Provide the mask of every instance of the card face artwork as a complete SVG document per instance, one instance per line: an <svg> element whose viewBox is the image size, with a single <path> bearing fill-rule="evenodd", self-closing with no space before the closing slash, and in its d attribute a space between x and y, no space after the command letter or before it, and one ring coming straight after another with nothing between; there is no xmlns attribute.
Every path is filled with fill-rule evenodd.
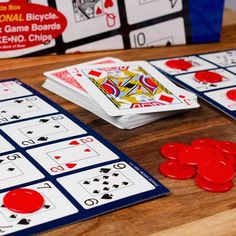
<svg viewBox="0 0 236 236"><path fill-rule="evenodd" d="M2 126L2 130L11 138L18 144L22 147L27 147L32 146L37 144L41 144L56 140L86 133L86 131L84 130L69 119L65 115L60 114L52 116L30 120L24 122L20 122L13 124Z"/></svg>
<svg viewBox="0 0 236 236"><path fill-rule="evenodd" d="M158 17L165 15L171 14L182 10L182 0L168 0L170 1L162 0L125 0L126 11L128 22L130 25L144 21Z"/></svg>
<svg viewBox="0 0 236 236"><path fill-rule="evenodd" d="M14 150L15 149L5 138L0 135L0 153L2 153Z"/></svg>
<svg viewBox="0 0 236 236"><path fill-rule="evenodd" d="M215 91L204 93L204 95L221 105L231 111L236 111L236 87L230 87L232 88L228 88ZM236 117L236 114L235 115Z"/></svg>
<svg viewBox="0 0 236 236"><path fill-rule="evenodd" d="M236 50L231 50L227 51L219 52L214 53L204 54L199 55L200 57L205 59L216 64L216 65L224 67L233 66L235 66L236 64Z"/></svg>
<svg viewBox="0 0 236 236"><path fill-rule="evenodd" d="M149 191L155 188L154 186L135 170L125 162L119 162L114 164L108 165L82 172L74 174L69 176L63 177L57 179L62 185L78 202L81 205L86 209L92 208L125 198L143 192Z"/></svg>
<svg viewBox="0 0 236 236"><path fill-rule="evenodd" d="M131 62L116 64L115 66L107 65L89 67L88 69L81 67L82 77L77 76L77 80L85 87L89 94L109 115L113 116L160 111L182 109L186 108L186 103L179 98L179 92L176 86L169 81L166 77L146 62L138 61L140 62ZM86 80L83 75L87 76Z"/></svg>
<svg viewBox="0 0 236 236"><path fill-rule="evenodd" d="M196 56L184 56L186 57L173 58L158 60L154 61L150 61L151 64L165 72L171 75L185 74L186 73L204 70L207 70L217 68L216 66Z"/></svg>
<svg viewBox="0 0 236 236"><path fill-rule="evenodd" d="M19 184L25 183L44 178L44 175L33 165L22 154L17 152L18 153L13 153L6 155L0 156L0 189L3 189L9 187L15 186Z"/></svg>
<svg viewBox="0 0 236 236"><path fill-rule="evenodd" d="M0 102L0 124L7 123L13 121L18 121L26 118L30 118L38 116L57 112L57 110L48 104L38 97L36 96L33 96L25 98L20 98L8 101L2 102Z"/></svg>
<svg viewBox="0 0 236 236"><path fill-rule="evenodd" d="M54 175L78 169L92 165L95 165L104 162L113 160L118 159L118 156L116 155L102 144L95 138L92 136L86 136L82 138L73 139L66 141L33 149L28 150L27 152L41 165L52 175Z"/></svg>
<svg viewBox="0 0 236 236"><path fill-rule="evenodd" d="M13 210L9 209L4 205L3 200L7 193L10 192L5 192L0 194L0 234L7 234L22 230L54 220L77 213L78 211L62 193L50 182L46 181L38 184L28 186L21 190L33 190L37 192L43 199L43 204L41 208L34 213L24 214L12 211ZM22 208L26 205L22 198L17 201L22 202L19 207Z"/></svg>
<svg viewBox="0 0 236 236"><path fill-rule="evenodd" d="M7 81L9 82L1 82L0 85L0 101L4 101L3 100L15 98L23 96L31 95L32 93L28 90L26 89L16 82L12 81Z"/></svg>
<svg viewBox="0 0 236 236"><path fill-rule="evenodd" d="M183 18L180 17L178 18L161 23L150 26L144 27L130 32L130 36L129 34L131 44L131 48L139 48L143 47L160 46L160 45L167 46L181 44L185 44L186 42L185 31L184 22ZM171 28L171 32L165 29L168 29ZM167 2L169 1L164 1Z"/></svg>
<svg viewBox="0 0 236 236"><path fill-rule="evenodd" d="M68 21L68 25L67 29L63 33L63 38L64 42L68 42L87 37L110 31L116 29L120 28L120 18L118 8L118 4L116 0L93 0L89 1L79 0L73 1L75 0L56 0L57 8L62 13L67 17ZM67 6L65 9L65 5ZM96 25L96 27L93 26Z"/></svg>
<svg viewBox="0 0 236 236"><path fill-rule="evenodd" d="M217 89L235 85L236 83L236 75L233 74L223 69L215 69L217 70L212 70L199 72L182 75L176 76L177 79L189 86L199 91L205 91Z"/></svg>

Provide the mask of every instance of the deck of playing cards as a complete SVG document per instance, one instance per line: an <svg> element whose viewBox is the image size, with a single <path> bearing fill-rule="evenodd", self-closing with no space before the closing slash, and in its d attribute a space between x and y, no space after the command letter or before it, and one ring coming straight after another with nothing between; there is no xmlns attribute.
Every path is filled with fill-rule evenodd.
<svg viewBox="0 0 236 236"><path fill-rule="evenodd" d="M197 98L194 94L175 85L165 76L157 70L152 65L145 61L122 62L121 60L114 58L108 57L97 60L51 71L45 72L44 75L48 78L44 84L43 87L92 112L103 119L121 129L132 129L189 109L198 107Z"/></svg>

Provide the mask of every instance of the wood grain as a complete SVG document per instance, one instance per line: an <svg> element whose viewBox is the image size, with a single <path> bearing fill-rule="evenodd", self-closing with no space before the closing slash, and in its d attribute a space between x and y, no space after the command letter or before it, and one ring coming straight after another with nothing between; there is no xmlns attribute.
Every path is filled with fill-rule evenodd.
<svg viewBox="0 0 236 236"><path fill-rule="evenodd" d="M186 143L190 143L193 139L201 137L209 137L226 140L236 141L236 127L234 121L203 101L200 101L201 107L197 109L156 122L130 131L118 129L89 112L42 88L41 86L45 79L42 72L107 56L112 56L125 60L140 60L153 59L222 50L236 47L236 23L231 24L230 17L225 17L221 43L216 43L160 48L112 51L69 55L52 55L37 57L0 60L0 79L15 77L28 84L50 98L77 117L133 159L172 191L169 196L142 203L107 214L82 222L52 230L41 235L45 236L76 235L96 236L101 235L112 235L116 236L123 235L147 235L151 234L158 235L236 235L235 219L236 215L236 187L227 193L217 194L206 192L195 186L193 180L177 181L165 178L160 175L158 168L163 159L160 155L159 149L164 143L175 141ZM231 13L231 17L236 15Z"/></svg>

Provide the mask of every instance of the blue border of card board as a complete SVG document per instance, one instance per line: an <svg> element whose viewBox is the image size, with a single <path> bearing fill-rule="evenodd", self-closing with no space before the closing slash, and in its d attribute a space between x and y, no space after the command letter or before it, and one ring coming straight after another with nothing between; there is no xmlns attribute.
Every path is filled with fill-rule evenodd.
<svg viewBox="0 0 236 236"><path fill-rule="evenodd" d="M236 65L232 65L225 67L217 65L217 64L206 59L201 57L201 55L203 55L228 51L236 50L235 48L232 49L223 50L219 51L215 51L206 53L187 55L182 55L178 57L170 57L158 59L148 60L148 62L158 70L165 75L172 81L187 89L188 90L193 92L199 97L205 101L226 114L232 118L236 120L236 111L232 111L228 109L204 94L208 92L217 91L228 88L236 88L236 84L235 86L227 86L223 88L217 88L201 92L192 87L178 79L176 76L190 74L195 72L181 73L177 74L179 75L171 75L166 72L165 71L150 63L150 62L155 61L166 59L182 58L184 57L195 56L203 60L212 64L218 68L212 68L208 70L211 70L222 69L235 75L236 75L236 73L233 72L227 69L228 68L235 67Z"/></svg>
<svg viewBox="0 0 236 236"><path fill-rule="evenodd" d="M30 95L3 100L4 101L36 95L55 108L59 113L47 114L40 116L26 119L19 121L21 122L28 120L59 114L63 114L82 128L87 132L86 134L70 137L46 143L47 145L75 138L79 138L90 135L94 136L99 141L118 156L120 157L118 159L98 164L77 170L52 176L41 166L26 152L27 148L23 148L13 142L1 129L5 124L0 125L0 134L17 149L0 155L4 155L17 152L22 153L29 161L44 174L45 178L8 188L0 191L2 193L18 188L24 187L38 183L48 181L52 182L69 200L79 211L78 213L31 227L14 233L6 234L9 235L30 235L51 229L87 219L131 205L144 201L169 194L169 190L160 183L142 168L120 151L94 131L74 116L59 106L43 95L22 82L14 78L10 79L4 80L0 82L14 81L21 84L25 88L34 94ZM147 180L154 185L155 189L145 192L128 197L87 210L82 207L56 180L58 178L91 169L121 162L124 161L133 168ZM40 144L32 147L44 146ZM16 121L7 124L16 123L18 122Z"/></svg>

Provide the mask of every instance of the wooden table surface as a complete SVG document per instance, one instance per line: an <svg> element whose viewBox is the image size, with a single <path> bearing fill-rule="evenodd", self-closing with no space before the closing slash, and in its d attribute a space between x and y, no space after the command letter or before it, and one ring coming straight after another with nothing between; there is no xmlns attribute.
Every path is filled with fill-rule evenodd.
<svg viewBox="0 0 236 236"><path fill-rule="evenodd" d="M114 235L181 235L236 235L236 187L225 193L214 193L206 192L196 186L192 180L178 181L165 178L159 173L159 166L163 159L160 155L159 148L167 142L178 142L189 143L195 138L208 137L236 142L236 122L205 102L200 101L201 108L178 115L173 116L133 130L121 130L113 126L89 112L42 88L41 86L45 79L42 72L107 56L113 56L125 61L136 60L142 60L201 53L234 48L236 47L236 22L231 20L236 19L236 12L226 11L221 42L217 43L162 48L140 49L134 50L88 53L73 55L62 55L58 56L52 55L28 58L8 59L1 60L0 67L0 79L15 77L25 82L51 99L73 114L138 163L162 183L172 191L169 196L149 201L126 208L82 222L52 230L41 234L45 236L58 235Z"/></svg>

